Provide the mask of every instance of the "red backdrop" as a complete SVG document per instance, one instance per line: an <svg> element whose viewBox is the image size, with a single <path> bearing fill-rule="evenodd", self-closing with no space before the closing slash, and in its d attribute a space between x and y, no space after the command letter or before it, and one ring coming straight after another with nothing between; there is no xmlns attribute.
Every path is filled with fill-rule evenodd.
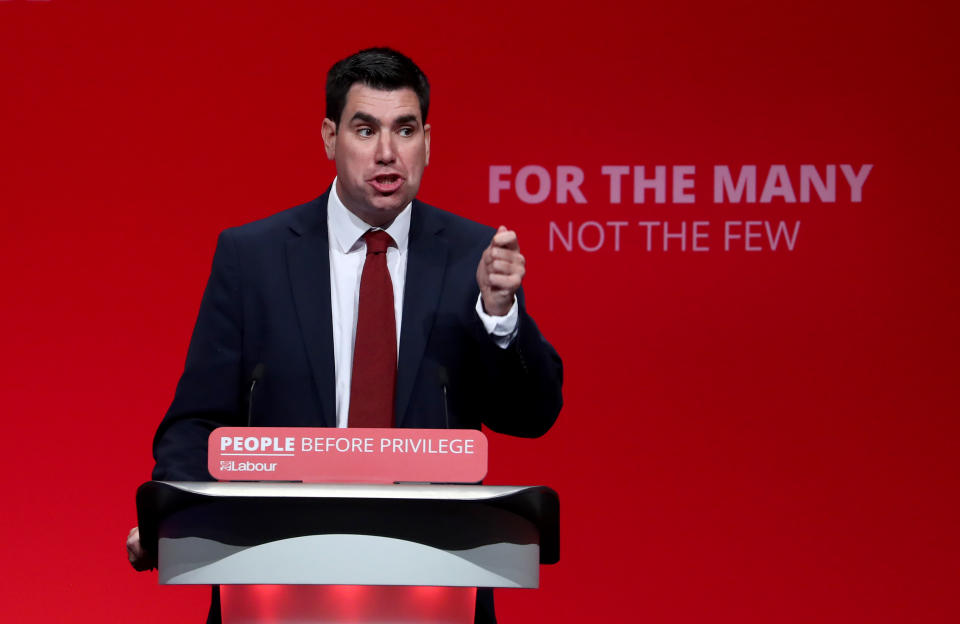
<svg viewBox="0 0 960 624"><path fill-rule="evenodd" d="M149 477L151 436L172 396L219 231L318 196L333 177L320 141L324 73L335 60L368 45L392 45L417 59L433 82L433 154L420 197L476 220L517 228L528 263L528 307L566 361L566 407L553 431L533 442L491 435L491 484L550 484L562 500L562 561L542 571L542 589L498 591L501 621L788 622L955 622L958 617L958 433L957 202L953 195L960 141L957 10L952 2L678 2L628 8L613 2L337 4L314 2L118 2L1 0L0 5L0 259L3 269L2 335L4 610L9 621L201 621L205 590L156 586L155 573L135 574L125 561L123 539L135 520L134 489ZM772 166L783 165L786 177L771 178L769 202L714 202L714 166L729 166L734 182L743 165L756 165L758 201ZM612 203L610 167L667 167L664 202L633 203L633 179L623 177L621 203ZM516 173L530 164L550 173L551 194L539 204L518 197ZM801 166L813 165L821 178L835 165L836 193L801 201ZM584 203L556 198L557 166L580 168ZM692 166L691 204L672 193L674 167ZM871 166L856 202L840 165ZM510 188L490 203L491 167L511 167ZM768 244L781 221L793 243ZM523 189L537 194L536 176Z"/></svg>

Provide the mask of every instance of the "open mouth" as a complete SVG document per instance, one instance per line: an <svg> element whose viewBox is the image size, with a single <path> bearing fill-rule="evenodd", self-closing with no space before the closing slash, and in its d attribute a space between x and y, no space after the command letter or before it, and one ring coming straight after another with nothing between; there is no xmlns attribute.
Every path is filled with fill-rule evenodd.
<svg viewBox="0 0 960 624"><path fill-rule="evenodd" d="M377 191L384 193L389 193L395 191L401 186L402 178L397 174L384 174L375 176L371 179L371 183Z"/></svg>

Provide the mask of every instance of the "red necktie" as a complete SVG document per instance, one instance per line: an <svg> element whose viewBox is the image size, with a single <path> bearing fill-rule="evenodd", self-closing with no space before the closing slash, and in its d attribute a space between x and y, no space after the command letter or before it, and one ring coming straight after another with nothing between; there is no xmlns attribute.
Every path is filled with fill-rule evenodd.
<svg viewBox="0 0 960 624"><path fill-rule="evenodd" d="M394 427L394 404L397 368L397 346L393 288L386 261L388 247L395 244L393 240L384 230L370 230L364 236L366 243L366 257L361 277L356 334L354 350L348 422L349 427Z"/></svg>

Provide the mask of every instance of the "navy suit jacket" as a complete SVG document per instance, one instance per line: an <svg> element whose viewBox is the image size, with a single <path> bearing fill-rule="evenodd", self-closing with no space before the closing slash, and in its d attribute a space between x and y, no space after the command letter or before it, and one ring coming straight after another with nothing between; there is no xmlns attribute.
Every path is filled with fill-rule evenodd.
<svg viewBox="0 0 960 624"><path fill-rule="evenodd" d="M154 480L211 480L206 466L208 434L217 426L245 426L249 385L253 369L262 362L265 370L255 389L252 423L256 426L336 426L335 387L327 223L327 192L317 199L256 222L224 231L220 236L181 378L173 401L156 434ZM476 267L495 230L414 200L412 210L398 365L395 412L398 427L444 428L479 428L482 423L494 431L525 437L541 436L553 424L561 407L562 366L560 359L525 310L522 290L518 295L519 320L517 337L506 350L495 345L474 311L477 298ZM449 407L445 409L441 379L445 379Z"/></svg>

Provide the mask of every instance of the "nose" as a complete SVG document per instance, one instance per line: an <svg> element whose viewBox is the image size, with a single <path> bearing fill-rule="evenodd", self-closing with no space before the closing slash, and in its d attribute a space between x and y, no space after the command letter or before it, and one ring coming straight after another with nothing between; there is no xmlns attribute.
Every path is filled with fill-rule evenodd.
<svg viewBox="0 0 960 624"><path fill-rule="evenodd" d="M396 159L396 152L393 133L389 132L381 132L378 137L375 156L377 164L392 164Z"/></svg>

